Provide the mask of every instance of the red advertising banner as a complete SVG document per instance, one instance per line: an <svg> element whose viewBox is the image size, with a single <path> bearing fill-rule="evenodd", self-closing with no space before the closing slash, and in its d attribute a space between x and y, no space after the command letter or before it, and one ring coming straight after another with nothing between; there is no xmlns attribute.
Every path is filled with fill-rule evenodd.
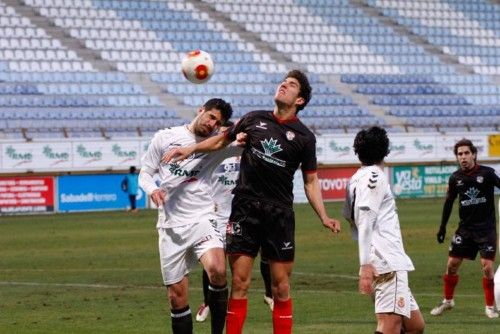
<svg viewBox="0 0 500 334"><path fill-rule="evenodd" d="M2 177L0 180L0 213L42 212L54 211L54 177Z"/></svg>
<svg viewBox="0 0 500 334"><path fill-rule="evenodd" d="M349 167L347 168L332 168L318 169L318 174L320 186L322 193L323 199L330 201L337 200L341 200L345 199L345 193L347 185L351 176L355 173L358 168L356 167Z"/></svg>

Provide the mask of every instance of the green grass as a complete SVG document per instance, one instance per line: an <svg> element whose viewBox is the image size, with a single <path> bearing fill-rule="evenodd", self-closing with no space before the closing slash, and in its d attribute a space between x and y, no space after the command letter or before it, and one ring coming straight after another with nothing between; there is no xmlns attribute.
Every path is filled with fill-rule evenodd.
<svg viewBox="0 0 500 334"><path fill-rule="evenodd" d="M122 212L112 212L0 217L0 333L170 333L170 320L165 288L161 286L155 225L156 215L154 211L143 211L137 214ZM343 224L344 232L336 237L324 230L308 205L298 205L296 209L297 224L296 239L298 246L292 284L294 303L294 333L372 333L375 327L375 319L370 299L357 293L358 256L356 243L351 240L348 224ZM399 200L398 205L406 249L416 267L416 271L410 274L410 285L427 322L426 333L500 333L500 319L487 319L484 315L484 302L481 284L481 273L479 261L466 261L462 267L460 281L457 288L455 309L442 317L431 317L428 312L441 298L441 278L447 260L447 244L438 245L434 238L440 220L442 199L423 200ZM263 288L256 264L250 296L249 310L244 333L272 333L271 314L262 299ZM201 300L200 269L196 268L191 276L190 303L194 313ZM209 333L209 323L195 323L195 333ZM330 203L328 209L332 216L339 217L340 203ZM456 211L448 229L448 238L456 225Z"/></svg>

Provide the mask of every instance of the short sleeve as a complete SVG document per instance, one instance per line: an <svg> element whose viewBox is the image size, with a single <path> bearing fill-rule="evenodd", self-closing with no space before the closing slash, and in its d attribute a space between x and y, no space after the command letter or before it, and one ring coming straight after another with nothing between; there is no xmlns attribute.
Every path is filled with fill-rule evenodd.
<svg viewBox="0 0 500 334"><path fill-rule="evenodd" d="M246 114L235 124L228 129L227 128L226 135L226 139L227 137L230 141L234 141L236 139L236 135L241 132L244 132L244 130L249 122L250 114Z"/></svg>
<svg viewBox="0 0 500 334"><path fill-rule="evenodd" d="M316 140L314 136L311 137L311 138L306 144L303 155L302 154L301 169L304 174L305 173L315 172L317 169L316 145Z"/></svg>
<svg viewBox="0 0 500 334"><path fill-rule="evenodd" d="M385 195L387 187L387 184L384 175L380 175L382 172L375 171L371 171L361 180L356 189L356 205L359 209L364 210L370 210L376 213L378 213Z"/></svg>
<svg viewBox="0 0 500 334"><path fill-rule="evenodd" d="M141 168L146 168L152 171L156 171L159 167L161 161L162 155L161 141L161 137L158 132L153 138L150 143L146 152L143 156L141 160Z"/></svg>

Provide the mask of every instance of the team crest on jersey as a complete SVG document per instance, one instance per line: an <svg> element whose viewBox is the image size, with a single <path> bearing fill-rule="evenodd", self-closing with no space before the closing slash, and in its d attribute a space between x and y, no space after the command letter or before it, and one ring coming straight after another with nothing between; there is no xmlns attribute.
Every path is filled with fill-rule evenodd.
<svg viewBox="0 0 500 334"><path fill-rule="evenodd" d="M483 183L484 179L483 176L477 176L476 180L477 180L478 183Z"/></svg>
<svg viewBox="0 0 500 334"><path fill-rule="evenodd" d="M295 137L295 133L291 131L287 131L286 134L286 138L290 141L294 139Z"/></svg>

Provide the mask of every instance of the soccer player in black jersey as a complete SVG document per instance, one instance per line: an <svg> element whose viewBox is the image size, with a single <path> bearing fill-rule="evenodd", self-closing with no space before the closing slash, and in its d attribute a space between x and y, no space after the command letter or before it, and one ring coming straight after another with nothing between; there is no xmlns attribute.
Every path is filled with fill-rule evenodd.
<svg viewBox="0 0 500 334"><path fill-rule="evenodd" d="M337 234L340 230L340 222L328 216L323 203L316 170L316 142L314 134L297 118L297 113L307 105L311 96L311 88L305 74L297 70L289 72L278 86L274 96L275 106L273 111L254 111L243 116L239 122L224 135L220 135L191 146L172 150L164 158L163 162L181 160L195 152L205 152L219 149L227 145L235 139L240 132L247 134L246 143L241 159L239 179L235 188L230 219L227 232L227 252L232 273L232 287L228 307L226 326L226 334L241 334L247 311L247 293L250 285L251 275L254 259L260 248L270 264L274 304L273 315L273 329L275 334L292 333L292 305L289 280L292 270L295 250L294 229L295 225L293 207L293 179L295 171L300 167L302 171L306 196L325 227Z"/></svg>
<svg viewBox="0 0 500 334"><path fill-rule="evenodd" d="M454 291L459 279L458 270L464 258L474 260L478 252L480 253L483 275L482 282L486 304L485 311L486 316L490 318L498 318L499 315L494 306L494 271L493 267L497 245L494 194L494 187L500 188L500 179L492 168L476 164L477 149L470 140L462 139L455 144L454 153L460 166L461 167L450 176L446 198L443 210L441 223L437 236L438 243L443 243L446 235L446 226L452 210L454 200L459 196L459 225L452 239L448 259L446 272L443 277L444 285L444 300L430 312L433 316L441 315L444 311L452 309L455 304L453 299Z"/></svg>

